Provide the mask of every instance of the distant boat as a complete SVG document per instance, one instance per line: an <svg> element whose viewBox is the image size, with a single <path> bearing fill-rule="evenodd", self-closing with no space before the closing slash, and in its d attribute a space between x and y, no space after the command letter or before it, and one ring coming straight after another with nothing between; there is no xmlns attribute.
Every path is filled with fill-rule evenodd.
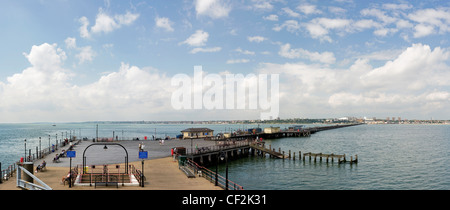
<svg viewBox="0 0 450 210"><path fill-rule="evenodd" d="M54 123L52 126L56 126Z"/></svg>

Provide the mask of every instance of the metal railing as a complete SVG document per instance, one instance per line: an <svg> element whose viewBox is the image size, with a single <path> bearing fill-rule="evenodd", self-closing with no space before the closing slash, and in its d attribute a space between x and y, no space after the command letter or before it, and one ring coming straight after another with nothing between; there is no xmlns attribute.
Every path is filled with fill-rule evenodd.
<svg viewBox="0 0 450 210"><path fill-rule="evenodd" d="M190 159L187 159L186 163L185 161L185 166L191 169L194 173L194 174L198 174L212 183L217 183L217 187L218 186L224 189L235 190L244 190L244 188L243 187L228 179L228 180L224 177L204 167L199 165ZM217 176L217 181L216 179Z"/></svg>
<svg viewBox="0 0 450 210"><path fill-rule="evenodd" d="M244 140L246 141L222 141L217 143L219 144L212 146L202 147L193 149L191 150L187 149L187 155L198 155L210 153L232 149L241 147L245 147L251 145L251 143L252 142Z"/></svg>
<svg viewBox="0 0 450 210"><path fill-rule="evenodd" d="M39 179L30 172L21 166L18 166L17 169L17 175L16 177L17 187L19 187L23 189L34 190L51 190L53 189ZM23 180L22 179L22 171L32 178L40 184L42 185L42 186Z"/></svg>
<svg viewBox="0 0 450 210"><path fill-rule="evenodd" d="M13 164L7 167L7 169L2 169L2 166L0 162L0 184L10 179L16 171L16 164Z"/></svg>

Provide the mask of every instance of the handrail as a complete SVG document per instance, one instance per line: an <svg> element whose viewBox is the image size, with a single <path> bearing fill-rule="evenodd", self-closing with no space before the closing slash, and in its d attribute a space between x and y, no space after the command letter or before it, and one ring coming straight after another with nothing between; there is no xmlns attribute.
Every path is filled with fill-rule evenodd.
<svg viewBox="0 0 450 210"><path fill-rule="evenodd" d="M215 183L215 181L216 173L210 170L209 169L199 165L195 162L190 159L187 159L186 164L193 169L194 173L201 171L203 177L213 183ZM244 190L244 188L243 187L228 179L228 189L235 190ZM218 184L221 188L226 189L226 187L227 179L219 174L217 174L218 180Z"/></svg>
<svg viewBox="0 0 450 210"><path fill-rule="evenodd" d="M17 176L16 178L17 182L17 187L24 188L22 189L37 190L52 190L52 188L50 187L30 172L21 166L18 166ZM28 175L42 185L42 186L37 185L33 183L31 183L21 179L21 171L25 172Z"/></svg>
<svg viewBox="0 0 450 210"><path fill-rule="evenodd" d="M198 155L215 152L220 151L242 147L249 146L251 143L248 141L237 141L233 142L229 143L231 144L217 145L211 146L194 149L194 151L189 151L191 152L186 154L188 155Z"/></svg>

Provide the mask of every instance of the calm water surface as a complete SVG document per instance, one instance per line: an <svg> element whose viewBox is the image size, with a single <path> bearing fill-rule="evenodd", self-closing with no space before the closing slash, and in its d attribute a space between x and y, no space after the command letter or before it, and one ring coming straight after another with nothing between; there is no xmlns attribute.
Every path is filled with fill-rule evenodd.
<svg viewBox="0 0 450 210"><path fill-rule="evenodd" d="M303 152L346 154L348 158L357 154L359 161L356 165L318 162L284 160L256 157L246 158L229 163L229 178L249 190L317 190L350 189L388 190L419 189L439 189L450 190L450 184L450 125L362 125L351 127L319 132L307 138L286 138L270 140L266 140L266 145L272 144L272 148L295 151L298 159L298 150ZM71 131L78 136L96 138L96 123L68 123L56 125L41 123L39 124L0 124L0 160L3 169L14 162L19 160L24 154L24 139L27 139L27 149L31 148L33 154L39 143L39 136L43 148L55 142L56 138L61 139L61 131L64 136ZM252 128L258 125L183 125L127 124L99 123L99 137L111 137L115 134L119 139L137 137L142 139L146 136L150 137L156 133L156 137L173 136L180 134L181 130L191 127L207 127L213 129L216 133L241 128ZM219 167L219 173L224 175L226 166L222 163ZM271 125L284 128L291 125ZM261 127L269 127L270 125L261 125Z"/></svg>
<svg viewBox="0 0 450 210"><path fill-rule="evenodd" d="M245 189L255 189L259 190L272 189L326 190L337 189L401 190L418 189L450 189L450 164L448 164L450 147L450 125L362 125L353 127L339 129L320 132L313 135L309 138L287 138L271 140L267 140L265 144L271 144L273 149L281 147L285 152L289 150L296 151L298 159L298 150L303 152L346 154L348 159L350 155L358 155L359 164L342 164L308 161L293 161L253 157L243 160L232 162L230 166L229 178L239 184L243 185ZM225 173L223 164L220 168L220 173Z"/></svg>

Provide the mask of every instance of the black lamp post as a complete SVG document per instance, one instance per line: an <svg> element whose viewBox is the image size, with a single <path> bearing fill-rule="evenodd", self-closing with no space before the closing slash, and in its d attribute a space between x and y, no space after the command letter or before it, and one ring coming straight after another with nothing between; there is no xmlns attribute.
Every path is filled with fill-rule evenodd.
<svg viewBox="0 0 450 210"><path fill-rule="evenodd" d="M218 159L216 167L216 175L215 184L217 187L218 183L218 169L219 157L221 161L225 160L226 162L226 175L225 186L225 190L228 190L228 165L227 156L226 152L221 151L219 155L218 154Z"/></svg>
<svg viewBox="0 0 450 210"><path fill-rule="evenodd" d="M24 148L25 146L24 155L24 162L27 162L26 153L26 138L24 141Z"/></svg>

